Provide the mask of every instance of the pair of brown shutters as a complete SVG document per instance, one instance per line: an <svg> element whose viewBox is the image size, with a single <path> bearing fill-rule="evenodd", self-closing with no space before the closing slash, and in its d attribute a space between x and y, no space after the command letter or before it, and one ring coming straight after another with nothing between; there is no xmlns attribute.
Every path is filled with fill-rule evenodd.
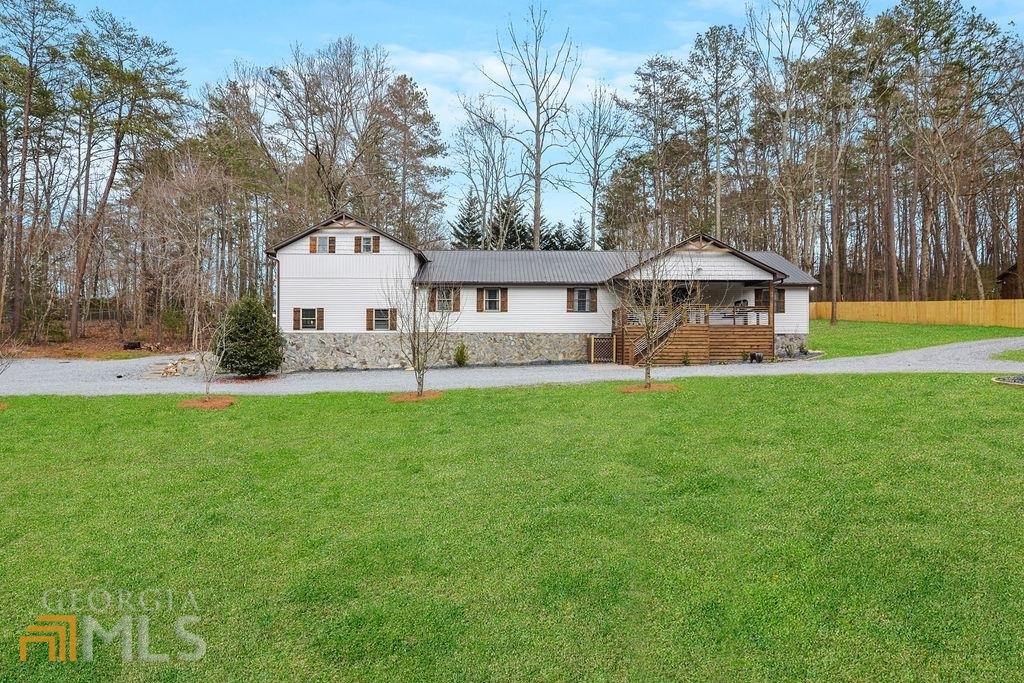
<svg viewBox="0 0 1024 683"><path fill-rule="evenodd" d="M436 312L438 308L437 304L439 288L435 287L430 289L428 304L428 308L429 312ZM460 297L461 289L457 287L452 287L452 305L451 312L460 312Z"/></svg>
<svg viewBox="0 0 1024 683"><path fill-rule="evenodd" d="M366 308L366 331L372 331L375 329L374 324L374 317L375 309L371 308ZM393 308L388 309L389 315L388 330L395 331L397 328L397 309Z"/></svg>
<svg viewBox="0 0 1024 683"><path fill-rule="evenodd" d="M312 235L309 239L309 253L318 253L318 238ZM328 239L328 246L327 253L336 254L336 237L330 236ZM380 249L380 236L372 236L372 253L379 253ZM354 237L354 253L362 253L362 237Z"/></svg>
<svg viewBox="0 0 1024 683"><path fill-rule="evenodd" d="M489 289L493 290L498 288L477 288L476 301L476 308L477 312L485 312L485 290ZM508 288L500 288L500 312L508 312Z"/></svg>
<svg viewBox="0 0 1024 683"><path fill-rule="evenodd" d="M317 246L318 238L312 235L309 239L309 253L318 253L318 244ZM328 239L328 247L327 252L332 254L336 252L336 237L330 236Z"/></svg>
<svg viewBox="0 0 1024 683"><path fill-rule="evenodd" d="M315 310L316 330L324 330L324 308L316 308ZM301 308L293 308L293 330L301 330Z"/></svg>
<svg viewBox="0 0 1024 683"><path fill-rule="evenodd" d="M380 249L380 236L372 236L372 253L379 253ZM354 253L362 253L362 237L358 236L354 238Z"/></svg>
<svg viewBox="0 0 1024 683"><path fill-rule="evenodd" d="M567 312L578 312L576 309L576 294L577 288L567 288ZM589 304L586 312L597 312L597 288L589 288Z"/></svg>

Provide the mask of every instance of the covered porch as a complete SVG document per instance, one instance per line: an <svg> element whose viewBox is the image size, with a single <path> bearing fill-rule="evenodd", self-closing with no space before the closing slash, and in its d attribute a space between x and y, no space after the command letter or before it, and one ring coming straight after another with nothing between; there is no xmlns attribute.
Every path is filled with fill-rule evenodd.
<svg viewBox="0 0 1024 683"><path fill-rule="evenodd" d="M684 287L675 282L665 282L665 305L656 307L643 306L621 307L612 312L612 336L613 362L635 366L650 357L654 365L705 364L742 361L754 354L761 354L766 361L772 359L774 352L774 311L775 287L773 281L755 282L717 282L687 283ZM646 331L649 325L652 331L650 345ZM686 296L678 294L682 288Z"/></svg>

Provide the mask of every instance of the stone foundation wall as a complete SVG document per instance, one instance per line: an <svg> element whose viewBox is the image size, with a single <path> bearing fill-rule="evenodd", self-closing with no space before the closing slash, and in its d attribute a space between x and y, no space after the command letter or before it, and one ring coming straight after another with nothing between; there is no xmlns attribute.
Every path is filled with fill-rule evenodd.
<svg viewBox="0 0 1024 683"><path fill-rule="evenodd" d="M322 333L284 334L286 342L283 371L402 368L408 366L401 353L399 336L395 333ZM507 365L552 362L579 362L589 360L589 335L576 333L451 333L449 337L448 348L434 366L452 366L454 350L460 342L466 344L469 365Z"/></svg>
<svg viewBox="0 0 1024 683"><path fill-rule="evenodd" d="M802 354L800 349L807 350L808 338L808 334L775 334L775 354L776 358L783 358L795 357Z"/></svg>

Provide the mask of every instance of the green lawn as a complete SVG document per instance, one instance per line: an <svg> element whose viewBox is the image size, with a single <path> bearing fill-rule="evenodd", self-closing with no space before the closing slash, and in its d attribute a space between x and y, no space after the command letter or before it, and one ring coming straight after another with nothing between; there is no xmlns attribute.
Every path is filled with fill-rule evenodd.
<svg viewBox="0 0 1024 683"><path fill-rule="evenodd" d="M832 327L827 320L811 320L809 348L826 352L827 357L839 357L869 355L921 348L949 343L973 341L995 338L1020 336L1024 344L1024 329L1012 328L947 325L928 325L843 321Z"/></svg>
<svg viewBox="0 0 1024 683"><path fill-rule="evenodd" d="M993 355L992 359L1000 360L1004 360L1024 362L1024 349L1017 349L1015 350L1008 350L998 354Z"/></svg>
<svg viewBox="0 0 1024 683"><path fill-rule="evenodd" d="M10 398L2 413L0 553L0 680L306 681L319 680L1011 680L1024 671L1024 463L1021 458L1022 394L977 375L686 378L677 392L622 395L614 384L455 392L421 404L391 404L381 394L245 398L225 412L178 410L174 397ZM18 638L40 613L44 590L99 589L193 591L207 652L201 663L120 663L117 646L97 644L95 662L51 664L36 650L28 663L17 662ZM150 652L192 651L174 637L167 611L150 613ZM97 615L107 629L124 613Z"/></svg>

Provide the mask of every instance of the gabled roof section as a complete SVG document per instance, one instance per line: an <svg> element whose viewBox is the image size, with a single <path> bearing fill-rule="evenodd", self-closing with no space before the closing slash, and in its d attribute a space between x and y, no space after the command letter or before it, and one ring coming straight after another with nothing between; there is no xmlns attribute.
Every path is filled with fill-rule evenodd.
<svg viewBox="0 0 1024 683"><path fill-rule="evenodd" d="M605 283L622 270L627 254L619 251L556 251L432 250L423 252L427 260L414 279L414 283L540 285L593 285Z"/></svg>
<svg viewBox="0 0 1024 683"><path fill-rule="evenodd" d="M749 251L744 253L757 261L773 267L785 274L785 278L781 284L785 286L816 286L822 283L796 265L775 252L765 251Z"/></svg>
<svg viewBox="0 0 1024 683"><path fill-rule="evenodd" d="M364 230L374 232L411 250L421 260L425 257L421 250L390 233L367 223L345 212L339 212L321 222L270 247L266 252L268 256L275 256L279 250L324 228L337 227L354 227Z"/></svg>
<svg viewBox="0 0 1024 683"><path fill-rule="evenodd" d="M734 248L727 244L705 233L698 233L683 240L677 244L658 252L653 252L649 257L643 258L616 274L617 278L623 276L630 271L655 259L660 258L673 252L696 245L698 251L711 247L717 250L727 252L748 263L772 275L774 279L782 280L786 278L788 273Z"/></svg>

